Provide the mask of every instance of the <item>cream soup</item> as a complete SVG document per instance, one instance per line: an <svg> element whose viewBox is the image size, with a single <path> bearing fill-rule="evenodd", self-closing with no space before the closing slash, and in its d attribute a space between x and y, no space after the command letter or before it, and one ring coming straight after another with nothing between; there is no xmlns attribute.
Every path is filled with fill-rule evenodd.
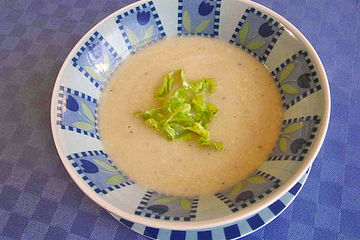
<svg viewBox="0 0 360 240"><path fill-rule="evenodd" d="M283 116L279 92L269 71L252 56L237 47L215 39L195 37L175 37L165 39L146 48L129 57L114 74L103 93L99 109L99 131L105 148L112 160L130 179L147 188L165 194L184 197L191 197L216 193L228 188L252 174L266 159L274 147L278 138ZM134 113L157 107L158 103L154 98L154 94L163 82L163 78L170 70L184 69L187 81L199 80L205 77L213 78L219 85L207 100L218 108L218 114L211 122L209 128L212 140L223 142L224 149L218 152L214 148L201 146L194 142L188 142L180 140L168 141L153 129L145 124L143 119L135 117Z"/></svg>

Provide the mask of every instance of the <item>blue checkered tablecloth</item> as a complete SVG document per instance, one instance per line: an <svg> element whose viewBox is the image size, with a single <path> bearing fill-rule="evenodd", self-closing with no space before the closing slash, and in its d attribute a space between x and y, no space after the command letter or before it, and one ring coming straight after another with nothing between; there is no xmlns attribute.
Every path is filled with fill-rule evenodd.
<svg viewBox="0 0 360 240"><path fill-rule="evenodd" d="M76 42L95 24L114 11L134 1L132 0L0 0L0 192L0 239L63 239L124 240L145 238L129 230L119 223L82 193L70 178L61 163L54 146L50 130L49 111L52 88L61 64ZM326 140L314 164L309 177L302 191L294 202L282 215L265 227L243 239L276 240L288 239L292 240L331 239L351 240L360 239L360 75L360 2L356 0L256 0L283 15L302 31L317 50L326 68L330 82L332 97L332 113L330 125Z"/></svg>

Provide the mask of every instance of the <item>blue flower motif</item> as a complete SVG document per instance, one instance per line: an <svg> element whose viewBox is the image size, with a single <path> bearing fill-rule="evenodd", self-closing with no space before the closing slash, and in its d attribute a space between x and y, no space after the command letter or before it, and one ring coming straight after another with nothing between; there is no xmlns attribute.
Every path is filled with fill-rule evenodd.
<svg viewBox="0 0 360 240"><path fill-rule="evenodd" d="M76 112L79 110L79 106L78 103L75 98L70 95L69 94L66 100L66 108L71 111Z"/></svg>
<svg viewBox="0 0 360 240"><path fill-rule="evenodd" d="M201 16L206 16L211 13L214 8L214 6L207 2L203 1L202 1L199 6L198 11Z"/></svg>
<svg viewBox="0 0 360 240"><path fill-rule="evenodd" d="M260 36L264 38L267 37L268 37L274 33L274 31L270 25L269 26L269 22L266 22L264 23L259 27L258 32Z"/></svg>
<svg viewBox="0 0 360 240"><path fill-rule="evenodd" d="M99 170L97 166L93 163L87 160L83 159L80 160L80 161L82 165L80 166L82 167L84 172L87 173L97 173Z"/></svg>
<svg viewBox="0 0 360 240"><path fill-rule="evenodd" d="M137 15L137 20L140 25L145 25L149 22L150 18L150 12L142 11L140 12L138 12Z"/></svg>

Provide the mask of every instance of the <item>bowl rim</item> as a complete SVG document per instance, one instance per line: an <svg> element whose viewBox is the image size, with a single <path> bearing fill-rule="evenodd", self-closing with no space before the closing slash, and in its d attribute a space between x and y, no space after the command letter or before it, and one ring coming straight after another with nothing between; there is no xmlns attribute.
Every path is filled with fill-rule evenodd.
<svg viewBox="0 0 360 240"><path fill-rule="evenodd" d="M313 47L303 34L292 24L283 17L274 11L258 3L247 0L233 0L247 4L267 13L273 16L288 30L305 45L306 49L311 57L319 75L319 78L322 79L322 86L324 97L323 115L320 123L319 130L310 150L304 160L302 165L291 178L290 178L275 191L265 199L237 212L225 216L212 219L186 222L178 222L153 219L135 215L115 207L106 201L99 195L93 191L81 180L73 169L66 163L67 159L60 147L60 139L58 136L55 123L56 119L56 99L61 80L66 67L70 62L72 57L86 40L90 37L95 30L106 21L123 11L128 10L138 5L148 2L148 0L140 0L117 10L103 19L90 29L77 43L70 52L64 61L56 79L53 90L50 109L51 119L51 127L53 139L58 153L63 164L68 173L76 184L86 195L103 208L108 211L125 219L147 226L166 229L177 230L190 230L210 228L225 225L248 217L257 213L261 210L267 207L273 203L292 188L294 184L298 181L311 165L316 157L321 147L325 137L329 123L331 100L328 79L323 65L318 55Z"/></svg>

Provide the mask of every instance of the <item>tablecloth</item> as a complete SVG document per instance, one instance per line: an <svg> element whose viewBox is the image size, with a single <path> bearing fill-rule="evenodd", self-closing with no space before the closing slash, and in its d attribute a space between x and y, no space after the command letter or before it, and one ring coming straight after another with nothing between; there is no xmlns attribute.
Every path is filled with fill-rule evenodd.
<svg viewBox="0 0 360 240"><path fill-rule="evenodd" d="M63 239L124 240L145 238L127 229L91 200L78 188L70 178L62 165L55 149L50 130L49 111L52 88L62 63L74 45L92 26L114 11L134 1L132 0L50 0L46 1L32 0L0 0L0 161L0 239ZM330 125L325 142L314 164L307 182L299 195L286 211L270 224L243 239L276 240L290 239L294 240L329 239L360 240L360 66L360 2L356 0L256 0L285 17L301 30L314 46L321 58L328 74L332 96L332 112Z"/></svg>

